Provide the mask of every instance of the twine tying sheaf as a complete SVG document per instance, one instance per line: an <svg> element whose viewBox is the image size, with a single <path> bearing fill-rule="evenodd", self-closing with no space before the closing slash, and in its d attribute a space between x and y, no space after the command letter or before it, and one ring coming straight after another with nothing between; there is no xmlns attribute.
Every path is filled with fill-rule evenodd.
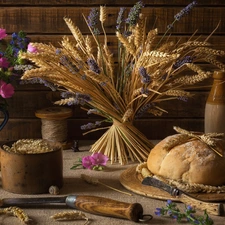
<svg viewBox="0 0 225 225"><path fill-rule="evenodd" d="M220 139L224 137L224 133L216 133L198 134L194 132L191 132L176 126L173 127L175 131L187 137L187 139L192 138L197 139L202 142L204 143L213 151L218 155L221 157L223 157L223 146L222 146L216 141L215 140L216 138L220 138Z"/></svg>
<svg viewBox="0 0 225 225"><path fill-rule="evenodd" d="M42 119L42 125L41 130L42 134L42 138L45 139L52 141L65 142L67 139L67 121L65 120L52 120Z"/></svg>

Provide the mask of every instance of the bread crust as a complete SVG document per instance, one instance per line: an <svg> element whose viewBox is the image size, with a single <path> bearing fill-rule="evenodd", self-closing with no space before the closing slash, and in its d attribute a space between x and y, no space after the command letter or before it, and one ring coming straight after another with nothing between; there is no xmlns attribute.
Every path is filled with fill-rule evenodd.
<svg viewBox="0 0 225 225"><path fill-rule="evenodd" d="M189 140L182 144L176 146L169 150L167 150L164 148L172 139L176 138L178 134L167 137L157 144L151 151L148 157L147 162L147 167L153 174L157 175L174 180L179 181L186 183L193 184L200 184L216 186L223 185L225 184L225 157L221 157L218 155L204 143L201 141L196 139L192 140Z"/></svg>

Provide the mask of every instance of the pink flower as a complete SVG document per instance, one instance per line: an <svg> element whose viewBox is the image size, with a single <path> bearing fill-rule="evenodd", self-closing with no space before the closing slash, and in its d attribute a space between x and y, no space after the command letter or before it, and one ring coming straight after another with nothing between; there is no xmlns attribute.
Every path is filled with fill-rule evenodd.
<svg viewBox="0 0 225 225"><path fill-rule="evenodd" d="M31 44L33 43L29 43L27 47L27 51L31 53L37 53L38 51L36 47Z"/></svg>
<svg viewBox="0 0 225 225"><path fill-rule="evenodd" d="M7 82L1 81L0 82L0 95L4 98L8 98L12 97L12 96L14 93L14 87L10 84L5 83Z"/></svg>
<svg viewBox="0 0 225 225"><path fill-rule="evenodd" d="M0 57L0 68L8 68L9 67L9 63L7 59L8 58L2 57Z"/></svg>
<svg viewBox="0 0 225 225"><path fill-rule="evenodd" d="M108 160L108 157L101 153L94 153L93 155L92 153L91 159L92 165L97 166L105 166Z"/></svg>
<svg viewBox="0 0 225 225"><path fill-rule="evenodd" d="M91 156L86 156L82 158L82 166L88 169L92 169L93 165L91 160Z"/></svg>
<svg viewBox="0 0 225 225"><path fill-rule="evenodd" d="M0 29L0 40L4 39L7 35L6 32L6 30L1 28Z"/></svg>
<svg viewBox="0 0 225 225"><path fill-rule="evenodd" d="M82 158L82 166L85 168L97 170L102 170L106 164L108 160L108 157L104 155L101 153L95 153L90 156L86 156Z"/></svg>

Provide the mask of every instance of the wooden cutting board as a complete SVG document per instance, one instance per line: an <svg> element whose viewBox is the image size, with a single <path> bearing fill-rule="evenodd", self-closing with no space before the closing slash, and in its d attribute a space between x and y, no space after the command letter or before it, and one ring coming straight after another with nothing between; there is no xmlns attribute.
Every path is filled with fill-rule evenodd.
<svg viewBox="0 0 225 225"><path fill-rule="evenodd" d="M141 175L136 172L136 166L135 166L125 170L125 171L121 173L120 178L120 183L127 189L133 192L144 196L162 200L166 200L170 199L174 201L178 201L179 203L179 199L173 197L168 193L164 191L154 187L150 186L142 185L141 181L143 179ZM199 193L195 194L190 194L194 197L204 201L218 201L220 202L225 201L225 193Z"/></svg>

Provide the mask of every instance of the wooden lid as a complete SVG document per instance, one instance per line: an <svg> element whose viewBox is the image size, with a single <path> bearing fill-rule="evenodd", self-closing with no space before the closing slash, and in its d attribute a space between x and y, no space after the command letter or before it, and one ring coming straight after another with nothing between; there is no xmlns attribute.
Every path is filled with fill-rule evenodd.
<svg viewBox="0 0 225 225"><path fill-rule="evenodd" d="M46 119L59 120L65 119L71 117L73 114L72 110L70 108L64 107L49 107L44 109L38 110L35 112L35 116L42 119Z"/></svg>

